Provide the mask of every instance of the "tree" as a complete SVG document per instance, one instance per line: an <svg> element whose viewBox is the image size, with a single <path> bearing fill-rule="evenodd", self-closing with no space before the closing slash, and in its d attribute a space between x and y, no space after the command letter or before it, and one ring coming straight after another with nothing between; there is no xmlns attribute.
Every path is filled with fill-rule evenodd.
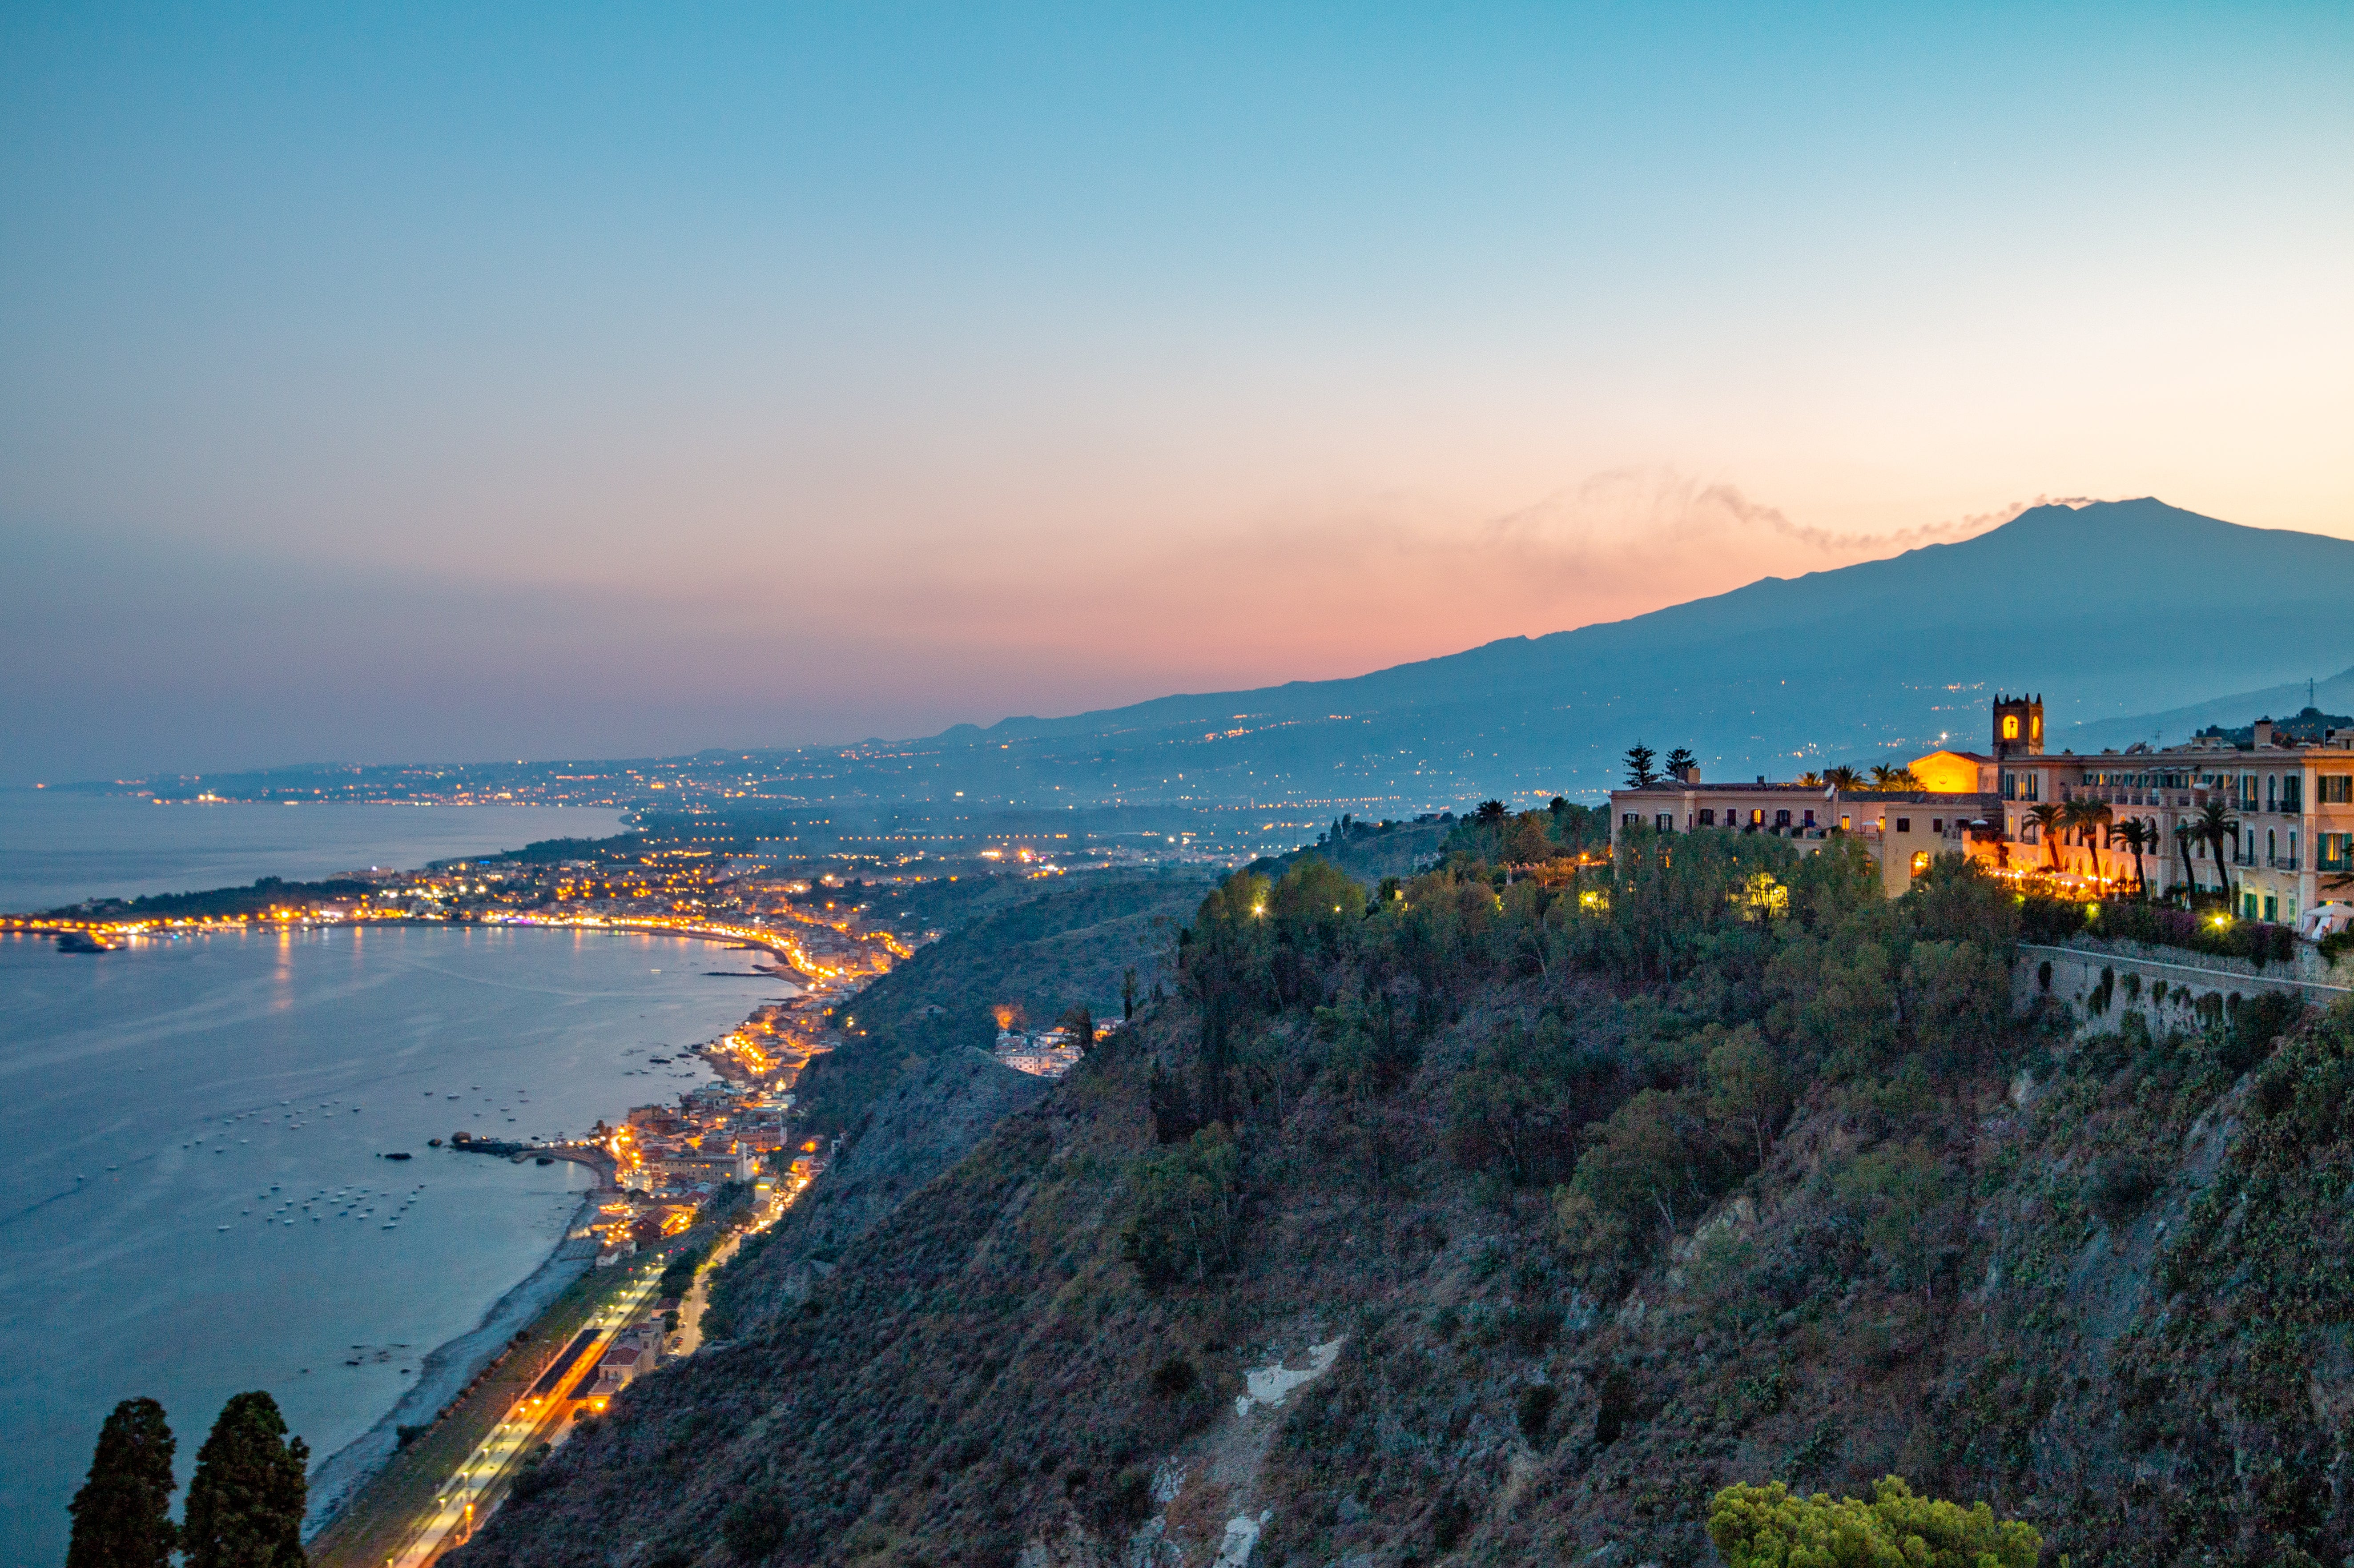
<svg viewBox="0 0 2354 1568"><path fill-rule="evenodd" d="M1124 1022L1133 1020L1139 991L1138 971L1133 967L1123 969L1121 994Z"/></svg>
<svg viewBox="0 0 2354 1568"><path fill-rule="evenodd" d="M1083 1005L1076 1005L1066 1011L1059 1022L1065 1033L1066 1044L1076 1047L1083 1052L1093 1048L1096 1037L1095 1026L1090 1010Z"/></svg>
<svg viewBox="0 0 2354 1568"><path fill-rule="evenodd" d="M1790 1103L1789 1088L1773 1054L1754 1024L1744 1024L1708 1053L1705 1061L1711 1118L1748 1133L1753 1142L1759 1168L1766 1162L1768 1145Z"/></svg>
<svg viewBox="0 0 2354 1568"><path fill-rule="evenodd" d="M2037 1531L2017 1520L1998 1520L1984 1501L1967 1507L1914 1495L1901 1478L1888 1477L1874 1485L1872 1500L1794 1496L1780 1480L1766 1486L1738 1484L1718 1492L1711 1502L1708 1533L1730 1568L2035 1568L2042 1545Z"/></svg>
<svg viewBox="0 0 2354 1568"><path fill-rule="evenodd" d="M236 1394L226 1404L201 1449L188 1493L183 1535L187 1568L306 1568L300 1531L307 1499L307 1446L300 1437L289 1438L283 1418L269 1393L258 1391Z"/></svg>
<svg viewBox="0 0 2354 1568"><path fill-rule="evenodd" d="M1863 788L1862 775L1854 768L1843 764L1823 770L1822 780L1827 786L1847 794L1857 791Z"/></svg>
<svg viewBox="0 0 2354 1568"><path fill-rule="evenodd" d="M1657 753L1638 740L1624 753L1624 765L1627 769L1627 788L1634 789L1649 789L1661 781L1652 767Z"/></svg>
<svg viewBox="0 0 2354 1568"><path fill-rule="evenodd" d="M2210 800L2201 807L2191 826L2192 836L2209 846L2216 859L2218 882L2228 907L2232 903L2232 886L2229 873L2227 845L2236 841L2239 824L2229 805L2220 800Z"/></svg>
<svg viewBox="0 0 2354 1568"><path fill-rule="evenodd" d="M1501 827L1509 813L1506 805L1499 800L1490 800L1480 803L1476 811L1476 820L1480 826L1490 828Z"/></svg>
<svg viewBox="0 0 2354 1568"><path fill-rule="evenodd" d="M68 1507L73 1520L66 1568L166 1568L178 1534L168 1514L169 1498L176 1484L172 1467L175 1446L163 1406L150 1398L122 1400L105 1421L98 1439L88 1478Z"/></svg>
<svg viewBox="0 0 2354 1568"><path fill-rule="evenodd" d="M2046 801L2029 808L2025 815L2037 824L2046 850L2048 861L2054 869L2059 865L2057 838L2062 830L2062 810L2057 803Z"/></svg>
<svg viewBox="0 0 2354 1568"><path fill-rule="evenodd" d="M2114 829L2115 836L2132 853L2135 868L2135 884L2137 892L2146 895L2143 860L2145 853L2157 848L2159 841L2154 823L2140 818L2127 818Z"/></svg>
<svg viewBox="0 0 2354 1568"><path fill-rule="evenodd" d="M1810 788L1822 788L1825 781L1820 774L1811 769L1801 774L1796 782L1802 787Z"/></svg>
<svg viewBox="0 0 2354 1568"><path fill-rule="evenodd" d="M2097 878L2103 874L2099 850L2114 814L2106 802L2080 794L2062 807L2062 819L2066 827L2077 832L2091 853L2093 875Z"/></svg>
<svg viewBox="0 0 2354 1568"><path fill-rule="evenodd" d="M1696 767L1697 759L1688 747L1679 747L1669 752L1664 766L1666 776L1681 780L1687 771Z"/></svg>

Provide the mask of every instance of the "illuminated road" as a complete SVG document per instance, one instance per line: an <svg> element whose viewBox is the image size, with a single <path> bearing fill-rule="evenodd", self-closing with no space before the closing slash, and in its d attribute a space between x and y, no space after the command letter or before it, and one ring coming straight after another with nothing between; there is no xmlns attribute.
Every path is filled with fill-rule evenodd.
<svg viewBox="0 0 2354 1568"><path fill-rule="evenodd" d="M482 1441L442 1489L433 1509L419 1520L399 1551L387 1560L387 1568L423 1568L467 1540L498 1500L485 1496L504 1485L518 1464L540 1444L560 1438L574 1411L576 1401L559 1395L536 1414L520 1413L520 1401ZM631 1323L651 1301L659 1276L659 1264L648 1264L613 1301L599 1311L589 1324L601 1332L588 1352L581 1357L571 1378L575 1389L594 1381L598 1367L616 1331Z"/></svg>

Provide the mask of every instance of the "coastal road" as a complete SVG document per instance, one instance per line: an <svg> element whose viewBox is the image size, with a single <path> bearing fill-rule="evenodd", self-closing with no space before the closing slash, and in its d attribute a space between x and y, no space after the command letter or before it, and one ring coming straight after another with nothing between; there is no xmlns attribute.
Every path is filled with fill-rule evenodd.
<svg viewBox="0 0 2354 1568"><path fill-rule="evenodd" d="M466 1541L495 1505L516 1467L542 1443L557 1441L571 1419L577 1401L559 1396L536 1416L510 1412L475 1449L441 1490L433 1508L419 1519L398 1552L387 1559L387 1568L424 1568ZM635 1319L652 1301L660 1273L659 1262L640 1266L635 1278L591 1320L599 1336L575 1369L573 1387L594 1380L598 1365L617 1332Z"/></svg>

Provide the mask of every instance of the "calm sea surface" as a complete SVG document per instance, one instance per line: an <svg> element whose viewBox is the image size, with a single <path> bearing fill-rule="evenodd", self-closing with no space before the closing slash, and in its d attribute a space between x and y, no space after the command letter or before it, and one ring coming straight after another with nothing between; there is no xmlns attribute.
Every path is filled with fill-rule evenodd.
<svg viewBox="0 0 2354 1568"><path fill-rule="evenodd" d="M319 1462L366 1430L397 1401L430 1349L469 1330L558 1242L588 1179L576 1166L521 1166L426 1147L459 1128L518 1136L566 1134L705 1080L699 1070L645 1059L722 1033L778 986L769 978L710 978L749 969L737 951L671 938L518 930L419 927L189 938L90 958L59 955L46 942L0 937L0 1329L14 1353L0 1360L0 1563L61 1563L71 1493L83 1476L99 1424L117 1399L148 1393L165 1404L177 1436L183 1480L221 1403L240 1389L269 1389ZM193 885L283 873L281 859L205 873ZM423 857L398 849L345 855L336 865ZM525 838L518 832L436 852L458 854ZM287 818L366 808L287 809Z"/></svg>
<svg viewBox="0 0 2354 1568"><path fill-rule="evenodd" d="M306 881L371 864L405 870L436 860L493 853L554 837L604 837L619 832L620 812L599 808L246 804L158 805L144 800L17 789L0 790L0 912L42 910L100 895L131 896L246 885L265 874Z"/></svg>

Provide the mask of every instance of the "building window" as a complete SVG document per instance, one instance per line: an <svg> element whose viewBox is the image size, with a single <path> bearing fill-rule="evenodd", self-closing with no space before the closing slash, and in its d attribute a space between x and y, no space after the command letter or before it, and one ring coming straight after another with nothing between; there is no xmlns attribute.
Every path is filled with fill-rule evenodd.
<svg viewBox="0 0 2354 1568"><path fill-rule="evenodd" d="M1778 810L1776 814L1776 821L1775 825L1778 828L1786 828L1791 824L1791 812L1787 810Z"/></svg>
<svg viewBox="0 0 2354 1568"><path fill-rule="evenodd" d="M1672 831L1672 813L1662 812L1656 815L1656 828L1662 833Z"/></svg>
<svg viewBox="0 0 2354 1568"><path fill-rule="evenodd" d="M2019 775L2007 770L2000 773L2000 793L2003 800L2011 800L2019 799L2018 788L2019 782Z"/></svg>
<svg viewBox="0 0 2354 1568"><path fill-rule="evenodd" d="M1816 824L1815 811L1809 809L1804 812L1803 825L1812 829Z"/></svg>
<svg viewBox="0 0 2354 1568"><path fill-rule="evenodd" d="M1911 832L1911 822L1909 817L1897 817L1895 821L1895 831L1901 833Z"/></svg>
<svg viewBox="0 0 2354 1568"><path fill-rule="evenodd" d="M1911 871L1913 875L1917 877L1926 873L1931 865L1931 856L1928 851L1920 851L1914 853L1911 860Z"/></svg>
<svg viewBox="0 0 2354 1568"><path fill-rule="evenodd" d="M2354 804L2354 774L2319 775L2317 799L2320 804Z"/></svg>
<svg viewBox="0 0 2354 1568"><path fill-rule="evenodd" d="M2280 809L2284 813L2299 814L2303 811L2302 790L2303 778L2301 774L2284 777L2281 783Z"/></svg>
<svg viewBox="0 0 2354 1568"><path fill-rule="evenodd" d="M2029 772L2025 776L2023 799L2031 803L2040 800L2040 773Z"/></svg>
<svg viewBox="0 0 2354 1568"><path fill-rule="evenodd" d="M2263 918L2268 922L2276 920L2278 913L2278 901L2276 895L2269 894L2264 896L2263 906L2264 910Z"/></svg>
<svg viewBox="0 0 2354 1568"><path fill-rule="evenodd" d="M1701 826L1714 826L1714 809L1702 809L1699 812L1699 822Z"/></svg>
<svg viewBox="0 0 2354 1568"><path fill-rule="evenodd" d="M1945 830L1945 822L1943 819L1933 819L1931 825L1931 832L1942 834Z"/></svg>
<svg viewBox="0 0 2354 1568"><path fill-rule="evenodd" d="M2258 918L2258 895L2253 892L2243 892L2243 914L2244 918L2253 919Z"/></svg>
<svg viewBox="0 0 2354 1568"><path fill-rule="evenodd" d="M2278 795L2278 776L2266 776L2265 782L2266 810L2275 810L2279 809Z"/></svg>
<svg viewBox="0 0 2354 1568"><path fill-rule="evenodd" d="M1851 820L1850 816L1843 814L1840 819L1840 825L1842 832L1851 832Z"/></svg>
<svg viewBox="0 0 2354 1568"><path fill-rule="evenodd" d="M1622 815L1622 828L1632 829L1639 824L1639 813L1627 812Z"/></svg>
<svg viewBox="0 0 2354 1568"><path fill-rule="evenodd" d="M2354 833L2333 832L2317 835L2318 869L2339 871L2354 869Z"/></svg>

